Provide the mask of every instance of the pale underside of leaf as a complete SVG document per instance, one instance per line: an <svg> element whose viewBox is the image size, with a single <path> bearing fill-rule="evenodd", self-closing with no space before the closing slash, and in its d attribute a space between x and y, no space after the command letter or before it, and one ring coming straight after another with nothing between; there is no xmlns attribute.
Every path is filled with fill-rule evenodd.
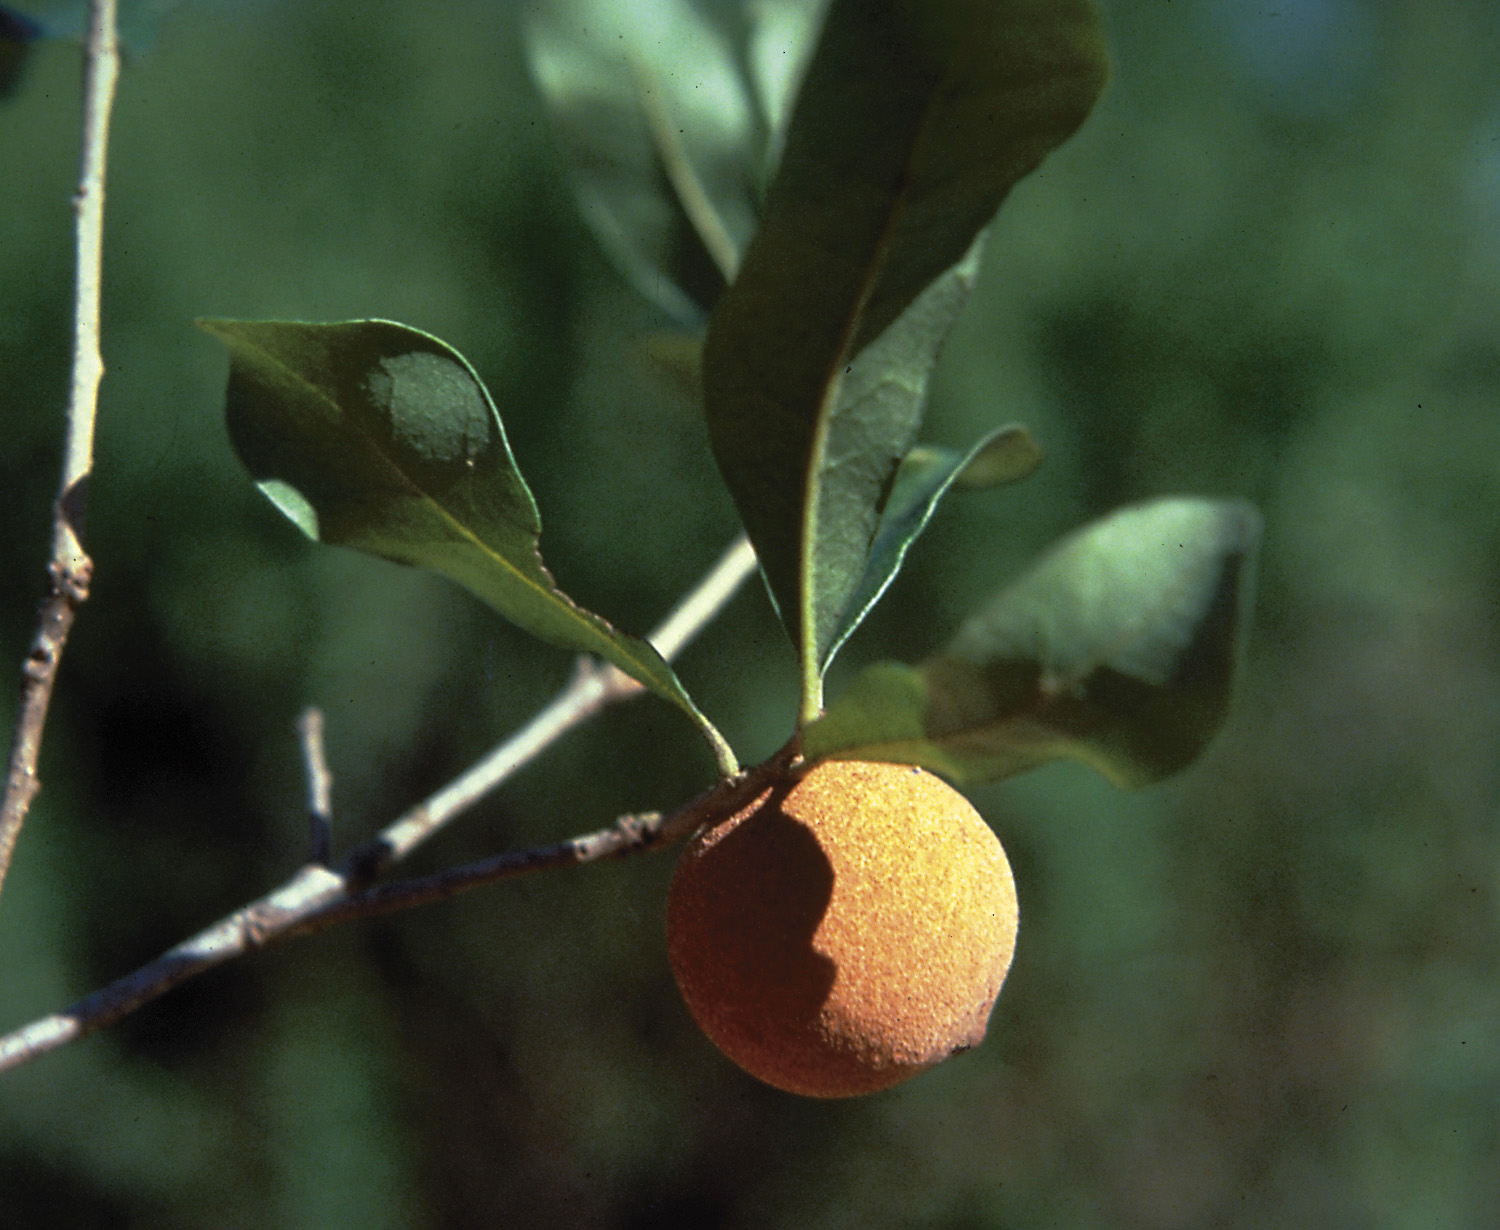
<svg viewBox="0 0 1500 1230"><path fill-rule="evenodd" d="M925 445L909 450L900 463L889 496L879 514L879 522L859 582L845 605L837 627L827 645L822 662L823 670L877 602L897 574L911 545L926 527L942 497L953 487L988 488L1027 477L1041 461L1040 449L1031 433L1017 424L993 430L965 451Z"/></svg>
<svg viewBox="0 0 1500 1230"><path fill-rule="evenodd" d="M982 236L963 261L932 283L884 334L858 354L828 390L835 404L818 416L820 438L815 443L804 503L801 588L802 643L811 647L806 686L815 689L835 652L885 588L905 554L904 549L874 562L877 572L887 561L895 566L883 578L871 575L872 556L902 460L919 430L930 377L940 348L971 292L982 253ZM873 591L861 605L861 585L868 576Z"/></svg>
<svg viewBox="0 0 1500 1230"><path fill-rule="evenodd" d="M1200 754L1226 718L1248 613L1261 520L1252 508L1237 501L1170 499L1127 508L1068 537L970 621L940 654L915 667L886 662L867 668L827 714L804 731L805 754L919 763L963 783L999 779L1057 758L1081 759L1120 785L1139 786L1178 771Z"/></svg>

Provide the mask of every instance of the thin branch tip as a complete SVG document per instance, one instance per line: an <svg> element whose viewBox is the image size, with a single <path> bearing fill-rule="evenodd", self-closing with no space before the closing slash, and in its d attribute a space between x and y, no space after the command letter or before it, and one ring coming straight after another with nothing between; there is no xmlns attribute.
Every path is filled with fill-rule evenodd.
<svg viewBox="0 0 1500 1230"><path fill-rule="evenodd" d="M84 52L83 117L81 130L79 179L73 198L75 231L74 341L62 471L52 513L52 554L49 562L47 595L40 607L33 642L22 668L22 695L17 711L3 803L0 807L0 891L3 886L24 821L40 788L37 764L58 666L78 608L87 599L93 564L80 542L80 526L93 460L94 431L103 366L100 343L104 200L109 129L119 70L115 0L90 0L88 29Z"/></svg>
<svg viewBox="0 0 1500 1230"><path fill-rule="evenodd" d="M307 810L309 825L310 862L325 867L330 866L332 859L332 775L327 762L324 740L324 715L318 707L308 707L299 718L298 730L307 782Z"/></svg>

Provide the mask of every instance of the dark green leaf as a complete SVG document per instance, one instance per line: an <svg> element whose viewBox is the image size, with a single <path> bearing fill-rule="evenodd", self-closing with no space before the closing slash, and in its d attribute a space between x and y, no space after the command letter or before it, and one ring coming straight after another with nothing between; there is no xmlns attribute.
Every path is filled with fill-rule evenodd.
<svg viewBox="0 0 1500 1230"><path fill-rule="evenodd" d="M1108 70L1097 16L1086 0L834 0L797 103L777 177L737 280L713 314L705 354L705 399L713 449L803 661L804 718L817 708L821 664L859 579L897 463L914 439L928 369L966 293L973 245L1011 187L1083 122ZM887 353L860 372L856 357L888 333L898 334Z"/></svg>
<svg viewBox="0 0 1500 1230"><path fill-rule="evenodd" d="M45 35L43 27L23 14L0 5L0 100L6 99L17 90L30 57L33 43Z"/></svg>
<svg viewBox="0 0 1500 1230"><path fill-rule="evenodd" d="M648 6L629 0L552 0L530 8L525 27L529 63L567 160L585 218L612 258L640 292L683 322L698 324L722 293L754 228L766 134L727 29L686 0L659 0Z"/></svg>
<svg viewBox="0 0 1500 1230"><path fill-rule="evenodd" d="M966 452L934 446L913 447L900 462L858 585L849 599L821 664L825 668L851 633L861 623L898 572L910 546L926 526L940 499L952 486L989 487L1026 477L1041 460L1040 448L1027 428L1015 425L994 430Z"/></svg>
<svg viewBox="0 0 1500 1230"><path fill-rule="evenodd" d="M863 671L847 694L803 734L807 756L890 760L922 764L963 783L1001 778L1059 757L1082 759L1122 786L1146 784L1183 768L1201 752L1226 717L1249 601L1261 519L1251 507L1238 502L1174 498L1131 507L1071 535L963 627L943 652L916 668L883 663Z"/></svg>
<svg viewBox="0 0 1500 1230"><path fill-rule="evenodd" d="M392 322L370 321L323 324L203 320L198 325L228 346L231 360L226 409L231 441L264 493L311 538L439 572L463 585L522 628L554 644L603 657L710 729L658 652L643 640L616 630L559 591L539 554L540 521L534 501L515 464L499 416L477 375L459 354L434 337Z"/></svg>

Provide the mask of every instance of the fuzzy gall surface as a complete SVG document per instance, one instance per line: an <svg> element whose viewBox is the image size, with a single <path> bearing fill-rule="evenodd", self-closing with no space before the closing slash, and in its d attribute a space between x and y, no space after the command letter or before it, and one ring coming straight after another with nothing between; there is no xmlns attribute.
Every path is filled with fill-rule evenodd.
<svg viewBox="0 0 1500 1230"><path fill-rule="evenodd" d="M981 1041L1014 951L1019 910L1009 864L997 837L964 797L941 780L909 765L830 761L768 791L741 811L705 825L692 839L676 868L668 902L668 952L688 1008L709 1039L747 1072L785 1091L816 1097L853 1096L887 1088Z"/></svg>

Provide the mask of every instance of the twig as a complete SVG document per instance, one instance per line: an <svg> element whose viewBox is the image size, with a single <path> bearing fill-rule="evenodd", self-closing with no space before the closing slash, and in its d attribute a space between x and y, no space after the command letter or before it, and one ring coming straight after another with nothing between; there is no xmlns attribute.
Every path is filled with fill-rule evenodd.
<svg viewBox="0 0 1500 1230"><path fill-rule="evenodd" d="M103 367L99 340L106 159L110 118L119 71L115 0L92 0L86 45L79 184L74 198L76 255L74 348L63 466L53 513L53 541L46 595L40 606L35 634L25 662L3 804L0 808L0 889L5 879L24 820L40 787L37 770L43 731L59 663L78 608L87 596L93 566L81 543L81 529L93 459L94 426Z"/></svg>
<svg viewBox="0 0 1500 1230"><path fill-rule="evenodd" d="M584 658L571 685L516 736L350 856L358 859L367 879L401 859L455 815L469 807L566 732L608 704L642 692L644 686L614 667ZM741 534L688 595L647 639L670 662L716 615L756 568L756 556L747 539Z"/></svg>
<svg viewBox="0 0 1500 1230"><path fill-rule="evenodd" d="M671 814L651 813L621 816L611 826L548 845L513 851L427 875L369 888L311 913L284 933L288 936L314 933L345 921L374 917L448 899L468 890L523 875L621 857L667 846L692 833L705 819L736 811L766 789L771 780L785 772L797 754L796 744L789 744L773 758L732 778L721 779L714 787Z"/></svg>
<svg viewBox="0 0 1500 1230"><path fill-rule="evenodd" d="M393 885L385 898L368 884L380 871L399 860L567 732L615 701L639 693L643 688L616 669L584 659L570 684L522 729L460 777L386 827L376 838L354 849L333 868L310 863L277 890L231 914L153 961L60 1012L40 1019L0 1039L0 1072L19 1066L44 1053L111 1024L188 979L274 941L343 921L440 898L497 878L590 861L663 844L667 833L679 836L703 800L654 825L649 820L618 826L620 837L608 840L599 832L534 851L516 852L488 862L512 864L483 878L458 874L450 890L436 893ZM650 638L668 660L717 614L755 567L755 556L741 537ZM760 779L753 773L722 781L703 797L722 806L725 792L746 789ZM409 900L400 900L401 891L413 892Z"/></svg>
<svg viewBox="0 0 1500 1230"><path fill-rule="evenodd" d="M310 846L309 863L328 867L332 860L332 775L327 762L323 736L324 720L322 710L310 706L297 723L308 785L308 809Z"/></svg>

